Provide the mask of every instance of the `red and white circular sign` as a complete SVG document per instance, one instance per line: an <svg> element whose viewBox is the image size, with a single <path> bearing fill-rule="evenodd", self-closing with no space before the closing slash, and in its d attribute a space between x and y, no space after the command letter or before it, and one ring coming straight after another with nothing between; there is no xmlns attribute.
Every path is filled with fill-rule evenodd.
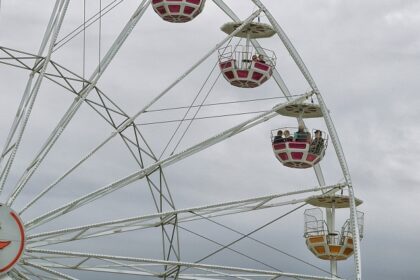
<svg viewBox="0 0 420 280"><path fill-rule="evenodd" d="M17 214L13 210L6 206L0 204L0 274L3 274L9 271L19 260L23 253L25 245L25 235L23 223Z"/></svg>

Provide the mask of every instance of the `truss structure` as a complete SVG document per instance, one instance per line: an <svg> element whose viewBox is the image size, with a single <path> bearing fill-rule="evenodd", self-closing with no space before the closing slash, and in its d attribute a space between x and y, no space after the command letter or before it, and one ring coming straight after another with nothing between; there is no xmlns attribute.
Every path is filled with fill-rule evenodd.
<svg viewBox="0 0 420 280"><path fill-rule="evenodd" d="M43 38L37 54L0 46L0 64L6 67L13 67L27 70L29 74L24 92L0 156L0 193L7 198L2 204L12 208L21 194L30 187L32 178L83 104L87 105L111 127L112 133L88 152L66 171L30 199L23 207L14 210L21 216L30 213L34 205L46 197L64 180L100 151L115 137L120 137L138 167L137 171L117 179L77 198L29 219L24 219L25 237L25 251L17 264L5 274L1 274L0 279L78 279L77 272L109 273L121 276L134 276L182 279L273 279L281 277L295 279L339 279L336 261L332 261L328 275L317 276L288 272L226 266L184 261L181 255L180 235L179 230L183 225L195 221L208 221L218 217L264 210L294 204L298 209L305 206L309 194L333 194L339 191L347 191L350 198L350 226L354 239L354 275L357 280L362 279L357 213L353 187L343 150L328 109L315 82L298 53L277 21L260 0L251 0L256 10L242 21L223 0L211 1L232 20L240 23L240 27L219 42L147 104L132 115L128 114L96 85L126 40L151 4L150 0L144 0L140 3L90 76L86 78L63 66L53 59L53 53L60 45L57 39L70 4L70 0L56 0ZM285 102L273 105L265 111L185 149L164 156L157 156L136 121L179 83L228 42L245 26L262 15L266 17L310 87L309 91L298 96L292 95L277 69L273 69L272 77L285 97ZM278 116L277 111L286 106L303 103L314 96L321 109L345 182L333 184L326 184L320 165L316 165L314 169L319 186L297 187L297 191L181 209L176 207L164 172L167 167ZM42 84L48 80L71 93L74 99L45 140L16 182L12 184L10 178L33 108ZM118 190L138 181L144 181L148 186L155 209L155 213L112 220L103 219L99 222L44 231L44 225L54 225L55 221L104 197L111 196ZM161 259L102 254L65 249L58 250L59 245L67 248L77 241L116 237L124 233L160 228L161 242ZM218 243L222 249L245 255L229 244ZM264 50L256 39L250 39L254 49ZM108 12L114 1L99 12L96 20L100 19L102 12ZM333 224L334 214L327 211L329 222ZM241 239L250 238L250 234L241 234ZM12 189L8 195L6 189Z"/></svg>

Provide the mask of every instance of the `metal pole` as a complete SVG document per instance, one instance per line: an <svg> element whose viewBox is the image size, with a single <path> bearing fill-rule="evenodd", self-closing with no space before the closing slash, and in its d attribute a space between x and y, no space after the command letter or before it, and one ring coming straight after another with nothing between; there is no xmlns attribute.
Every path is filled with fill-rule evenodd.
<svg viewBox="0 0 420 280"><path fill-rule="evenodd" d="M49 34L52 37L51 38L47 54L43 63L42 68L36 81L29 95L25 101L24 100L25 106L20 108L21 110L21 116L16 117L17 123L14 124L12 128L12 134L8 137L14 137L14 134L17 130L17 137L12 147L10 156L4 168L1 173L1 178L0 193L1 193L7 180L10 170L12 166L19 147L27 124L35 101L38 93L52 54L53 48L65 16L67 11L69 0L63 0L58 9L56 17L52 23L50 21L46 32L48 35L45 36L40 48L40 52L45 46ZM32 80L31 75L26 88L29 91ZM27 97L27 92L25 92L23 99ZM53 11L57 11L55 7ZM35 73L31 73L32 76Z"/></svg>
<svg viewBox="0 0 420 280"><path fill-rule="evenodd" d="M327 222L329 229L329 233L335 234L335 203L333 203L331 209L327 209ZM335 260L331 260L330 263L330 268L331 276L334 277L337 275L337 261ZM333 244L336 245L338 244Z"/></svg>
<svg viewBox="0 0 420 280"><path fill-rule="evenodd" d="M16 131L21 119L22 119L24 110L23 109L27 104L28 100L28 96L31 88L33 79L36 73L37 73L35 67L40 61L40 58L35 60L33 70L30 75L26 85L25 90L17 111L16 116L13 123L6 141L0 160L0 167L2 161L4 157L7 153L7 151L10 147L10 143ZM42 42L37 55L41 57L46 47L47 42L51 35L53 23L61 0L56 0L56 2L50 17L50 19L45 32Z"/></svg>

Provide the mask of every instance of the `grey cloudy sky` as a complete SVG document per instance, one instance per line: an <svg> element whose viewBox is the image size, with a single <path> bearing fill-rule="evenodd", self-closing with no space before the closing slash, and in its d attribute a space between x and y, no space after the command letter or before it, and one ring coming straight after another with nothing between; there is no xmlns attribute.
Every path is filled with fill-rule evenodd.
<svg viewBox="0 0 420 280"><path fill-rule="evenodd" d="M265 4L288 35L314 77L330 111L346 156L357 196L365 202L359 208L365 212L365 236L361 244L364 279L418 279L420 274L419 237L419 192L418 162L420 129L418 125L420 100L416 95L419 87L420 57L420 1L400 0L343 1L337 0L264 0ZM284 167L273 157L269 137L270 130L284 126L296 126L295 119L279 117L216 145L165 170L176 205L180 208L288 191L317 185L313 170L296 170ZM218 27L229 20L212 1L208 0L204 12L189 24L171 24L163 21L149 8L97 85L130 115L138 111L225 36ZM112 129L87 106L82 107L15 205L21 206L110 134ZM116 138L42 201L23 219L28 219L133 172L138 169L121 140ZM52 1L3 0L0 15L0 45L36 54L52 7ZM10 189L73 99L69 93L50 82L44 82L32 114L6 190ZM68 218L60 219L47 229L150 213L154 211L153 203L144 182L138 182L86 207L81 208ZM317 260L306 248L303 237L303 209L256 234L258 238L327 270L330 264ZM79 251L85 249L103 253L155 258L161 258L160 240L152 233L118 235L106 249L103 245L106 240L66 246L68 250ZM28 76L26 71L2 65L0 69L1 104L0 117L0 146L4 144ZM219 73L210 71L218 58L215 53L152 108L188 106L208 75L213 82ZM282 96L273 79L257 89L236 89L220 77L208 99L208 103ZM278 38L260 40L263 47L274 50L277 56L277 68L293 94L300 94L310 89ZM321 273L313 268L245 240L235 247L279 269L290 272ZM102 56L118 34L140 1L127 0L103 18L101 48ZM194 122L179 147L178 151L247 119L250 115ZM219 220L246 233L293 208L284 208L224 218ZM80 35L53 54L53 60L78 74L82 73L82 39ZM192 262L218 247L180 230L183 260ZM159 155L177 124L142 126L142 131L152 148ZM198 116L267 110L282 99L204 109ZM227 244L239 236L208 223L196 222L185 227ZM98 60L98 24L86 31L86 76L90 75ZM343 180L332 144L321 164L328 185ZM76 28L83 20L82 1L71 1L59 38ZM262 268L267 268L229 252L208 259L207 263ZM185 110L172 113L150 113L138 119L138 123L181 118ZM256 9L250 1L226 0L242 19ZM352 278L353 260L339 263L340 276ZM115 279L112 275L74 274L84 279ZM87 15L98 11L98 1L87 1ZM309 120L307 126L327 130L322 120ZM347 213L339 215L338 225L343 223ZM130 249L120 245L130 243ZM103 6L112 1L102 1Z"/></svg>

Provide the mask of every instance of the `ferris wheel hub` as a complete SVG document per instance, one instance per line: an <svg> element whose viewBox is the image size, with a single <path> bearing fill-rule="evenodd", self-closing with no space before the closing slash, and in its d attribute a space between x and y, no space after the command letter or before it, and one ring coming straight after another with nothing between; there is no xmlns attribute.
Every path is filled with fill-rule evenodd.
<svg viewBox="0 0 420 280"><path fill-rule="evenodd" d="M7 206L3 204L0 204L0 275L7 273L20 259L24 251L25 245L25 232L23 223L17 213Z"/></svg>

